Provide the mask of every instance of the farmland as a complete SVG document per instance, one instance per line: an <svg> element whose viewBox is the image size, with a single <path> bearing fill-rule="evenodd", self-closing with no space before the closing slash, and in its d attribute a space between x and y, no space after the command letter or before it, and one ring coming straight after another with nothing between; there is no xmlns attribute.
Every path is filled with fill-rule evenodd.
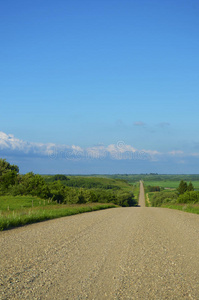
<svg viewBox="0 0 199 300"><path fill-rule="evenodd" d="M137 206L138 200L138 184L133 185L122 179L104 178L89 176L66 176L61 174L53 175L41 175L30 172L24 175L20 174L18 166L12 165L4 159L0 159L0 228L1 230L13 227L64 216L89 211L119 206Z"/></svg>
<svg viewBox="0 0 199 300"><path fill-rule="evenodd" d="M72 176L59 174L55 175L43 175L35 174L31 172L24 175L19 174L19 168L1 159L0 164L0 175L1 179L0 188L0 228L1 230L36 222L84 212L120 206L125 207L134 206L138 206L139 190L139 179L143 180L145 188L146 198L146 206L157 206L175 208L185 211L198 213L199 207L198 203L199 199L199 175L161 175L155 174L125 175L114 175ZM187 190L183 195L178 195L178 187L181 180L185 180L193 183L193 190Z"/></svg>
<svg viewBox="0 0 199 300"><path fill-rule="evenodd" d="M62 217L67 216L88 212L116 207L116 205L109 203L100 203L78 204L59 204L48 202L39 198L30 196L20 196L16 197L10 196L0 196L0 230L3 230L21 226L33 223Z"/></svg>
<svg viewBox="0 0 199 300"><path fill-rule="evenodd" d="M149 179L144 181L146 198L146 206L156 206L166 208L176 209L181 210L185 212L189 212L199 214L199 184L198 175L180 175L165 175L161 175L161 180L158 178L153 180ZM179 187L181 180L187 185L187 189L182 193L179 192ZM188 189L190 182L193 186L193 190ZM156 191L152 191L153 189L157 189ZM189 181L185 181L187 178ZM157 175L153 177L158 177Z"/></svg>

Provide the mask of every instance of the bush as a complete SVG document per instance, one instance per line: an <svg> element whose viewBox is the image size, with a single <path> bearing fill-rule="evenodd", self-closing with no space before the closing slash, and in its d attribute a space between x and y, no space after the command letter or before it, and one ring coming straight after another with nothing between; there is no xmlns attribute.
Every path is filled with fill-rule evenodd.
<svg viewBox="0 0 199 300"><path fill-rule="evenodd" d="M164 192L159 192L154 194L151 199L151 205L154 206L160 206L164 203L165 203L176 201L178 196L176 192L166 192L162 191Z"/></svg>
<svg viewBox="0 0 199 300"><path fill-rule="evenodd" d="M70 178L66 177L65 175L59 174L52 176L43 176L30 172L24 175L18 175L19 169L16 165L11 165L4 160L0 159L0 195L10 194L14 196L21 195L27 195L36 196L42 199L46 199L50 198L54 201L61 203L79 204L92 202L113 203L122 206L132 206L137 205L137 203L132 192L126 191L126 188L131 188L126 181L109 179L108 178L86 177L75 176ZM125 187L125 190L122 188Z"/></svg>
<svg viewBox="0 0 199 300"><path fill-rule="evenodd" d="M152 186L148 185L147 188L148 192L154 192L158 191L159 192L160 191L160 187L158 186Z"/></svg>
<svg viewBox="0 0 199 300"><path fill-rule="evenodd" d="M199 192L193 191L188 191L183 194L179 195L178 200L177 198L177 203L198 203L199 201Z"/></svg>

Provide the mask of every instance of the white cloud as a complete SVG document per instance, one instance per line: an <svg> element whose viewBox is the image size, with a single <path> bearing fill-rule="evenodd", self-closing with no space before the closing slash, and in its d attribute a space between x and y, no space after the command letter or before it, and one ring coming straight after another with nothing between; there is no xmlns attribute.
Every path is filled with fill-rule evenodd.
<svg viewBox="0 0 199 300"><path fill-rule="evenodd" d="M44 173L49 171L50 166L55 166L55 172L59 172L56 166L62 166L59 168L69 168L67 172L74 174L83 172L80 166L85 165L84 173L98 172L97 166L99 166L100 173L103 168L104 172L126 172L125 169L129 172L137 170L137 172L146 172L146 168L150 172L151 168L159 168L160 172L177 172L198 172L197 167L198 166L199 152L185 152L179 149L165 152L160 152L153 149L138 149L119 140L116 144L105 145L101 143L90 147L84 148L77 145L60 145L53 143L39 143L27 142L17 138L13 135L0 132L0 157L8 159L20 157L20 164L24 165L28 162L32 163L32 169L36 168L36 161L42 161L42 164L47 165L46 170ZM74 164L73 161L79 161L79 164ZM110 164L115 167L110 170ZM114 164L110 163L115 160ZM191 164L192 169L189 168ZM120 169L122 165L124 168ZM64 162L65 159L66 165ZM162 166L163 163L164 169Z"/></svg>
<svg viewBox="0 0 199 300"><path fill-rule="evenodd" d="M158 150L141 150L151 155L160 155L163 153L156 151Z"/></svg>
<svg viewBox="0 0 199 300"><path fill-rule="evenodd" d="M120 160L121 159L127 159L131 157L134 152L136 152L136 149L133 147L129 145L127 145L123 142L119 142L116 144L111 144L107 146L101 145L87 148L86 150L85 148L85 155L90 158L99 158L101 159L107 157Z"/></svg>
<svg viewBox="0 0 199 300"><path fill-rule="evenodd" d="M169 155L176 156L180 156L184 154L184 152L180 150L175 150L168 152Z"/></svg>
<svg viewBox="0 0 199 300"><path fill-rule="evenodd" d="M75 151L79 152L83 152L83 150L80 146L72 145L71 148L72 149Z"/></svg>
<svg viewBox="0 0 199 300"><path fill-rule="evenodd" d="M110 144L106 146L102 144L96 145L91 147L83 148L78 145L60 145L52 143L37 143L27 142L17 138L13 135L0 132L0 147L1 155L6 154L19 155L49 157L47 158L53 159L60 158L68 160L95 159L131 160L138 160L159 161L162 159L169 159L169 157L177 158L181 158L187 156L192 156L198 157L199 153L186 154L181 150L174 150L166 153L160 152L156 150L146 149L137 149L131 145L126 144L122 141L119 141L115 144Z"/></svg>
<svg viewBox="0 0 199 300"><path fill-rule="evenodd" d="M88 159L102 159L109 158L117 160L130 159L143 159L143 154L144 150L142 150L142 155L138 155L140 154L138 150L132 146L126 144L122 141L120 141L116 144L111 144L107 146L101 144L83 149L83 148L77 145L67 146L69 145L57 145L53 143L37 143L27 142L14 137L14 135L0 132L0 148L1 152L8 153L16 154L27 155L46 156L53 159L58 158L62 158L71 160ZM146 160L146 154L145 157Z"/></svg>
<svg viewBox="0 0 199 300"><path fill-rule="evenodd" d="M34 154L38 154L47 155L50 153L52 153L53 149L56 145L52 143L45 144L41 143L30 143L19 139L14 137L14 135L10 134L5 134L4 132L0 132L0 150L5 150L22 152L26 154L30 154L30 153Z"/></svg>
<svg viewBox="0 0 199 300"><path fill-rule="evenodd" d="M191 153L190 157L191 156L196 157L199 157L199 153Z"/></svg>
<svg viewBox="0 0 199 300"><path fill-rule="evenodd" d="M141 126L142 127L146 125L145 123L141 121L138 121L133 123L135 124L133 125L137 126Z"/></svg>
<svg viewBox="0 0 199 300"><path fill-rule="evenodd" d="M8 135L3 132L0 132L0 148L3 149L10 149L8 148L15 150L22 150L28 147L28 143L14 137L14 135L10 134L8 134Z"/></svg>
<svg viewBox="0 0 199 300"><path fill-rule="evenodd" d="M93 158L102 158L106 157L107 153L106 147L103 145L96 146L98 145L92 147L88 147L86 150L86 152L88 157Z"/></svg>

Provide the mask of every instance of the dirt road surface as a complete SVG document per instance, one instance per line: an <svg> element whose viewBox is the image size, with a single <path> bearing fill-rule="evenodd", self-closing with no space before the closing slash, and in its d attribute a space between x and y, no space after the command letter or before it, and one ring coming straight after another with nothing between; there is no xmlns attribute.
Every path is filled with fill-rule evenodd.
<svg viewBox="0 0 199 300"><path fill-rule="evenodd" d="M118 208L72 216L31 225L7 231L0 233L0 299L97 299L101 300L108 299L159 299L199 299L199 216L174 210L159 208L142 207L143 198L139 200L141 207L133 208Z"/></svg>
<svg viewBox="0 0 199 300"><path fill-rule="evenodd" d="M145 199L144 188L143 183L144 182L140 181L140 187L139 200L139 204L138 202L139 206L144 207L145 207Z"/></svg>

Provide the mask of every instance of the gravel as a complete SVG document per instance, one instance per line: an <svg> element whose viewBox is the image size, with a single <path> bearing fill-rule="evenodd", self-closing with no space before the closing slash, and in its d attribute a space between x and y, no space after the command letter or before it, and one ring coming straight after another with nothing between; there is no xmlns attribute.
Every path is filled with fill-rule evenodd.
<svg viewBox="0 0 199 300"><path fill-rule="evenodd" d="M62 218L26 226L0 233L0 299L100 299L160 299L199 299L199 220L198 215L161 208L142 207L143 199L139 200L141 207L123 208L116 208ZM141 183L141 190L140 197L144 197Z"/></svg>

